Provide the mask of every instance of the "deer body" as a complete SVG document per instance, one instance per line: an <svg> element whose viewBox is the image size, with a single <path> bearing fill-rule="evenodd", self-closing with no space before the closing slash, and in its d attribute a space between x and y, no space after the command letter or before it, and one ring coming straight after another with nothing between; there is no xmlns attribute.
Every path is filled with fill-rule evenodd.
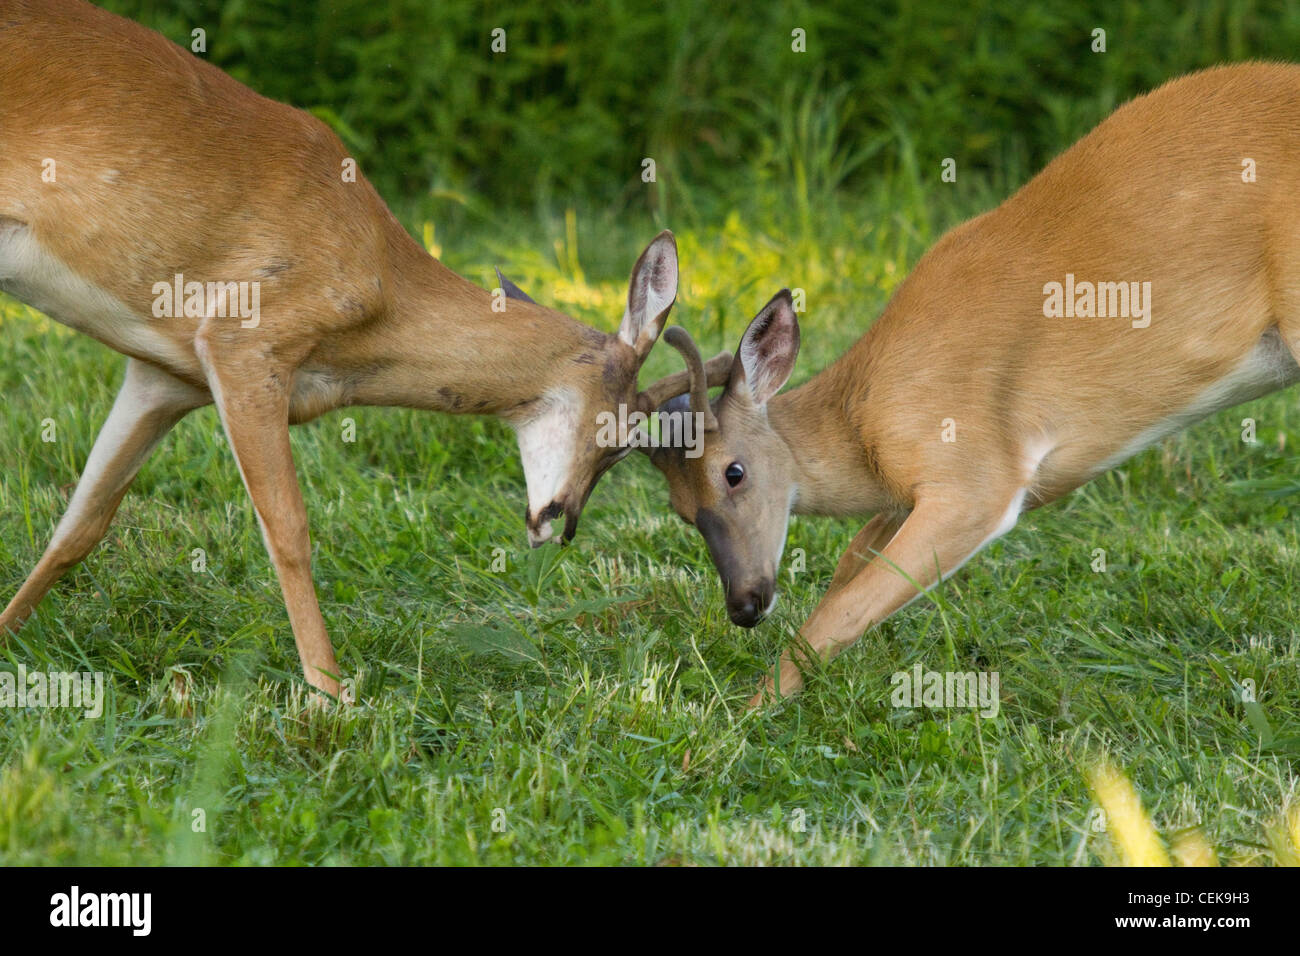
<svg viewBox="0 0 1300 956"><path fill-rule="evenodd" d="M676 296L676 245L666 232L647 248L633 273L627 310L617 335L606 334L534 303L502 278L509 304L448 270L410 238L360 172L349 178L346 149L322 122L301 111L262 97L148 29L77 0L9 0L0 14L0 289L130 357L124 384L46 553L0 617L0 634L18 627L56 580L99 541L132 479L154 445L191 409L215 402L278 573L307 680L336 695L338 670L311 581L307 519L290 452L287 426L345 404L394 405L505 417L517 430L528 490L527 530L534 545L550 537L552 520L563 517L568 538L596 480L629 449L602 447L595 441L597 412L637 403L636 377ZM257 316L231 316L222 300L198 297L199 309L177 301L189 282L256 289ZM160 295L174 282L179 294L160 311Z"/></svg>
<svg viewBox="0 0 1300 956"><path fill-rule="evenodd" d="M800 665L830 658L1014 526L1020 513L1056 499L1200 417L1300 381L1300 218L1300 67L1250 64L1191 74L1122 107L999 207L950 231L924 256L867 333L836 362L796 390L775 396L793 365L799 330L787 293L771 301L745 333L702 458L692 464L668 453L653 456L668 478L675 509L702 529L724 580L733 619L750 627L761 618L781 552L771 531L782 509L814 514L876 514L842 556L828 591L756 701L801 687ZM1128 315L1096 314L1103 291L1117 300L1120 282L1133 294ZM733 488L722 475L734 463L745 475ZM1066 288L1077 290L1070 316L1059 307ZM1243 178L1245 160L1253 161L1254 182Z"/></svg>

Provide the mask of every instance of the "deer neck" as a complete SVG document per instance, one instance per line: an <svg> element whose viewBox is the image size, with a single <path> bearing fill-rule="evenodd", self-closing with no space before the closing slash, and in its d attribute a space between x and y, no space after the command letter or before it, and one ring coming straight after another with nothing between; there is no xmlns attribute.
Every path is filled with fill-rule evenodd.
<svg viewBox="0 0 1300 956"><path fill-rule="evenodd" d="M363 341L352 345L353 376L348 389L348 403L413 407L455 413L494 415L515 421L527 418L533 406L562 392L570 365L598 363L607 335L556 311L526 301L496 297L451 271L404 234L394 257L395 267L385 279L383 314L358 333Z"/></svg>
<svg viewBox="0 0 1300 956"><path fill-rule="evenodd" d="M858 426L848 417L854 405L840 370L833 365L799 387L774 397L768 404L768 421L790 450L794 471L795 490L792 509L795 513L835 516L857 515L877 512L892 506L893 501L876 475L869 451Z"/></svg>

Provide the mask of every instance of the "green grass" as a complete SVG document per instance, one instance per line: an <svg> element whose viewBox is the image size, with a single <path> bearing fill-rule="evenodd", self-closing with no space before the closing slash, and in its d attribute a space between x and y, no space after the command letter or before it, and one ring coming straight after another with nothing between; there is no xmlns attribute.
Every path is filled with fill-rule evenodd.
<svg viewBox="0 0 1300 956"><path fill-rule="evenodd" d="M0 709L0 863L638 863L1096 864L1114 859L1106 834L1092 831L1085 767L1104 752L1126 771L1165 838L1196 826L1224 862L1293 862L1277 822L1300 804L1295 767L1300 748L1297 532L1285 493L1300 467L1284 449L1300 447L1300 417L1290 392L1215 417L1022 522L934 596L900 613L811 680L803 696L760 714L742 705L821 593L856 524L818 519L793 521L787 552L804 549L807 571L782 574L783 599L774 618L751 632L730 626L702 540L667 511L661 478L639 457L613 470L593 496L574 545L528 551L522 530L523 484L511 433L500 423L384 409L342 409L294 432L294 448L313 526L315 578L342 667L359 682L360 707L304 713L298 664L281 597L213 409L186 418L144 468L103 545L66 577L0 656L0 668L104 671L110 690L105 717L86 721L77 711ZM858 336L926 245L948 224L983 205L977 190L940 203L902 181L803 221L798 201L777 201L679 234L686 285L675 316L710 349L733 345L750 314L783 282L808 288L800 380ZM0 303L0 587L10 596L42 551L122 376L122 358L8 300ZM610 329L631 260L654 226L582 213L566 221L543 214L509 233L475 222L445 242L448 263L481 282L497 260L535 296ZM998 670L1004 699L998 717L890 707L890 675L919 661L929 670ZM672 352L660 348L646 377L676 368ZM1233 684L1254 680L1259 706L1243 705ZM1255 417L1261 442L1243 444L1239 422ZM207 552L207 573L191 570L193 548ZM43 419L55 419L57 442L41 442ZM1091 571L1094 548L1107 551L1107 572ZM356 419L356 443L341 440L346 417Z"/></svg>

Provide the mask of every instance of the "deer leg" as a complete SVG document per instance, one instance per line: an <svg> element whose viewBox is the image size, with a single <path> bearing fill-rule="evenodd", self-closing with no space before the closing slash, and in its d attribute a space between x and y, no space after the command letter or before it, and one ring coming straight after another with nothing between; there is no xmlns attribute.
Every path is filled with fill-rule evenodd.
<svg viewBox="0 0 1300 956"><path fill-rule="evenodd" d="M251 375L245 353L223 348L219 354L200 333L197 351L207 373L209 382L227 436L260 525L265 546L276 571L307 683L332 697L339 698L338 666L319 606L311 574L308 520L293 460L288 425L292 369L267 370L265 361L260 359Z"/></svg>
<svg viewBox="0 0 1300 956"><path fill-rule="evenodd" d="M71 500L44 553L19 590L0 616L0 639L18 629L57 580L86 556L105 534L123 496L152 449L186 413L211 401L207 392L187 384L151 364L130 359L123 384L109 414L96 439Z"/></svg>
<svg viewBox="0 0 1300 956"><path fill-rule="evenodd" d="M873 517L855 537L841 557L828 587L828 593L839 588L858 574L895 535L904 522L906 515L882 512Z"/></svg>
<svg viewBox="0 0 1300 956"><path fill-rule="evenodd" d="M898 531L877 555L837 589L827 593L799 632L799 642L786 650L774 674L767 677L761 690L749 703L751 707L796 692L803 684L800 667L829 660L857 641L866 630L890 616L955 571L986 544L1013 528L1024 496L1019 491L991 507L941 500L920 501Z"/></svg>

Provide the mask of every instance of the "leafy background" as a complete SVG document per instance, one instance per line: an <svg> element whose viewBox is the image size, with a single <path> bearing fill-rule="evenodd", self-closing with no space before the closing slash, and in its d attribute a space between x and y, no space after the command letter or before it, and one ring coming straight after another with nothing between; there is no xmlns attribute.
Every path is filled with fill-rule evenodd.
<svg viewBox="0 0 1300 956"><path fill-rule="evenodd" d="M109 0L104 6L150 24L186 47L193 27L207 30L209 60L264 94L317 112L331 122L390 201L436 204L439 193L473 194L495 205L530 211L537 203L571 204L577 196L633 209L681 200L697 190L731 200L768 178L793 174L801 152L837 147L847 156L876 160L804 169L833 176L823 187L860 188L901 157L879 144L906 138L922 156L959 156L962 169L1013 181L1029 174L1125 99L1180 73L1222 61L1292 56L1300 41L1300 8L1290 2L950 3L941 0L756 4L747 2L469 3L277 0ZM791 139L805 100L834 127L818 138ZM640 162L654 156L663 172L660 191L641 189ZM490 32L506 29L507 54L490 52ZM1093 54L1091 30L1106 29L1107 54ZM791 30L806 30L807 53L791 52Z"/></svg>

